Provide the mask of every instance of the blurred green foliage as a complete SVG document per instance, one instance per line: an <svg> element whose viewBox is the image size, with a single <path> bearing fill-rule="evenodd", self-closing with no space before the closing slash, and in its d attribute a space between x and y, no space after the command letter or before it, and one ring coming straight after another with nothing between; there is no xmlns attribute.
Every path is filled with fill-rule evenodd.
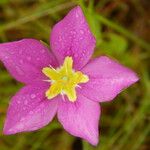
<svg viewBox="0 0 150 150"><path fill-rule="evenodd" d="M97 45L95 50L94 57L102 55L108 55L118 60L123 64L135 70L139 75L140 81L120 94L113 102L100 104L102 105L102 114L100 122L100 141L98 147L92 147L86 142L72 136L65 132L56 119L51 124L44 128L35 132L29 133L21 133L16 135L6 136L2 135L2 129L8 105L11 97L22 85L13 79L12 78L5 69L1 63L0 66L0 146L0 150L62 150L144 150L148 150L150 146L150 138L148 134L150 130L149 114L150 104L150 95L149 64L150 54L149 56L150 45L148 44L149 36L148 38L150 32L146 26L148 23L148 16L149 0L132 0L128 1L122 0L89 0L81 0L77 1L73 0L68 1L64 0L0 0L0 43L12 41L27 37L30 37L38 39L48 43L49 41L49 34L51 29L54 24L64 17L69 10L76 5L80 5L84 11L91 29L95 36L97 41Z"/></svg>

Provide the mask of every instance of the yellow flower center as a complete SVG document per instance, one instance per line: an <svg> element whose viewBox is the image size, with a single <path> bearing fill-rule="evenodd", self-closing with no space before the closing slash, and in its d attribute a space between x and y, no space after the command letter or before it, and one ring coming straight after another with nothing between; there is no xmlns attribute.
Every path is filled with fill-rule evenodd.
<svg viewBox="0 0 150 150"><path fill-rule="evenodd" d="M69 57L67 56L64 61L63 65L59 68L55 69L51 67L46 67L42 69L42 72L49 78L48 82L51 82L51 85L49 89L45 92L47 98L50 99L51 99L57 96L58 94L65 95L68 97L69 101L73 102L76 101L77 97L76 91L76 87L77 87L79 83L85 83L89 81L89 79L87 75L85 75L80 71L75 72L73 69L73 61L72 57Z"/></svg>

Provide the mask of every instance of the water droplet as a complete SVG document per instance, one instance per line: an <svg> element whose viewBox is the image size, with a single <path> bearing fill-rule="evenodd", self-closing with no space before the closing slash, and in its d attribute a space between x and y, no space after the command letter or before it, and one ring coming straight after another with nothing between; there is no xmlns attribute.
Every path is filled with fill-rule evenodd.
<svg viewBox="0 0 150 150"><path fill-rule="evenodd" d="M19 75L23 75L24 73L17 65L16 68L15 66L16 70Z"/></svg>
<svg viewBox="0 0 150 150"><path fill-rule="evenodd" d="M28 103L27 99L26 101L25 99L24 104L27 105Z"/></svg>
<svg viewBox="0 0 150 150"><path fill-rule="evenodd" d="M39 59L41 58L37 58L37 61L41 60Z"/></svg>
<svg viewBox="0 0 150 150"><path fill-rule="evenodd" d="M33 99L37 96L35 94L31 94L31 98Z"/></svg>
<svg viewBox="0 0 150 150"><path fill-rule="evenodd" d="M19 54L22 54L22 50L21 51L20 49Z"/></svg>
<svg viewBox="0 0 150 150"><path fill-rule="evenodd" d="M45 50L43 49L42 48L41 53L45 53Z"/></svg>
<svg viewBox="0 0 150 150"><path fill-rule="evenodd" d="M78 56L78 54L75 54L74 57L77 58Z"/></svg>
<svg viewBox="0 0 150 150"><path fill-rule="evenodd" d="M66 55L69 55L70 53L70 51L68 51L67 50Z"/></svg>
<svg viewBox="0 0 150 150"><path fill-rule="evenodd" d="M79 40L83 40L83 36L82 35L79 39Z"/></svg>
<svg viewBox="0 0 150 150"><path fill-rule="evenodd" d="M60 36L59 35L58 41L62 41L62 37Z"/></svg>
<svg viewBox="0 0 150 150"><path fill-rule="evenodd" d="M11 50L10 53L11 54L13 55L15 52L16 51Z"/></svg>
<svg viewBox="0 0 150 150"><path fill-rule="evenodd" d="M29 57L28 55L27 60L29 60L30 62L31 58L30 55Z"/></svg>
<svg viewBox="0 0 150 150"><path fill-rule="evenodd" d="M58 45L58 42L54 42L54 45Z"/></svg>
<svg viewBox="0 0 150 150"><path fill-rule="evenodd" d="M82 30L79 31L81 32L79 33L84 34L84 31Z"/></svg>
<svg viewBox="0 0 150 150"><path fill-rule="evenodd" d="M20 121L24 121L25 119L26 118L21 118Z"/></svg>
<svg viewBox="0 0 150 150"><path fill-rule="evenodd" d="M17 127L15 128L20 130L24 128L24 125L21 123L20 123L16 126Z"/></svg>
<svg viewBox="0 0 150 150"><path fill-rule="evenodd" d="M77 13L75 15L77 19L79 16L79 14Z"/></svg>
<svg viewBox="0 0 150 150"><path fill-rule="evenodd" d="M5 56L5 59L8 59L8 56Z"/></svg>
<svg viewBox="0 0 150 150"><path fill-rule="evenodd" d="M32 127L32 130L37 130L37 127Z"/></svg>
<svg viewBox="0 0 150 150"><path fill-rule="evenodd" d="M26 99L26 97L23 97L23 99Z"/></svg>
<svg viewBox="0 0 150 150"><path fill-rule="evenodd" d="M21 103L18 99L17 103L20 104Z"/></svg>
<svg viewBox="0 0 150 150"><path fill-rule="evenodd" d="M30 111L29 113L30 115L33 114L33 111Z"/></svg>
<svg viewBox="0 0 150 150"><path fill-rule="evenodd" d="M11 132L14 130L10 129L7 131Z"/></svg>
<svg viewBox="0 0 150 150"><path fill-rule="evenodd" d="M70 39L72 39L72 36L67 37Z"/></svg>
<svg viewBox="0 0 150 150"><path fill-rule="evenodd" d="M23 60L18 61L22 64L23 64Z"/></svg>

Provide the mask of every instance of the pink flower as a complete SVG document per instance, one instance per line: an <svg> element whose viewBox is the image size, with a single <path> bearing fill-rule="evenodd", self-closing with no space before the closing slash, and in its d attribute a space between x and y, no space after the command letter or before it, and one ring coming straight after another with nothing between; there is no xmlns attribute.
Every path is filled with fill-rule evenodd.
<svg viewBox="0 0 150 150"><path fill-rule="evenodd" d="M19 132L32 131L36 130L50 123L56 114L60 123L61 123L66 131L75 136L85 139L93 145L97 145L99 135L98 126L100 115L100 107L99 102L110 101L118 95L121 91L137 81L139 79L133 71L121 65L117 62L105 56L90 60L94 50L95 44L95 39L90 30L80 7L78 6L71 10L65 18L55 25L51 33L50 42L52 51L51 51L39 41L34 39L24 39L19 41L1 44L0 45L0 59L13 77L17 80L25 84L25 86L14 96L12 98L10 105L8 109L7 116L4 127L4 134L14 134Z"/></svg>

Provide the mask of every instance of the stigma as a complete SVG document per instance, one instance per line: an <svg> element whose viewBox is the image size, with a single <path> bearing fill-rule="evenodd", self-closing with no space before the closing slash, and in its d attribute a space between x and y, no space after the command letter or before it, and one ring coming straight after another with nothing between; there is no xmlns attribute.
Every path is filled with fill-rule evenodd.
<svg viewBox="0 0 150 150"><path fill-rule="evenodd" d="M63 65L56 69L55 69L51 67L46 67L42 69L42 71L44 74L46 76L50 79L45 81L51 82L50 83L50 86L48 90L47 90L45 94L46 96L49 100L59 95L60 93L63 97L65 95L67 96L69 101L74 102L78 99L77 98L76 88L81 86L79 84L88 82L89 81L89 77L81 72L82 71L74 71L73 68L73 61L72 57L66 56L68 57L65 57Z"/></svg>

